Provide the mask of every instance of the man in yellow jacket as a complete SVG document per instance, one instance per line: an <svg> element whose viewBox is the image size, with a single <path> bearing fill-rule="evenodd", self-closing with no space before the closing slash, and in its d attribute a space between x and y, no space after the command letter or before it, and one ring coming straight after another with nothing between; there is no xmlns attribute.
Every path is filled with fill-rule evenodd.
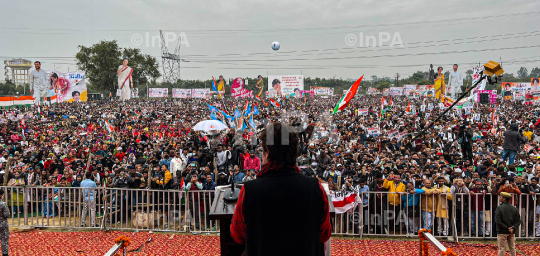
<svg viewBox="0 0 540 256"><path fill-rule="evenodd" d="M401 203L401 197L400 193L404 192L406 187L401 181L399 176L395 176L391 174L383 183L383 188L387 190L392 193L388 193L388 200L389 204L388 211L392 211L394 214L393 218L388 218L390 219L389 228L391 232L396 232L396 226L395 219L398 219L400 215Z"/></svg>
<svg viewBox="0 0 540 256"><path fill-rule="evenodd" d="M431 230L432 228L434 216L436 200L436 196L435 196L438 192L436 189L432 188L432 182L428 179L424 179L424 187L422 188L421 205L422 219L424 224L423 228Z"/></svg>
<svg viewBox="0 0 540 256"><path fill-rule="evenodd" d="M448 200L453 200L452 194L450 194L450 188L444 185L444 177L438 177L436 181L437 181L436 191L438 196L436 196L437 204L436 212L436 216L438 220L438 231L439 235L447 236L448 232L449 224L449 218L448 209L451 205Z"/></svg>

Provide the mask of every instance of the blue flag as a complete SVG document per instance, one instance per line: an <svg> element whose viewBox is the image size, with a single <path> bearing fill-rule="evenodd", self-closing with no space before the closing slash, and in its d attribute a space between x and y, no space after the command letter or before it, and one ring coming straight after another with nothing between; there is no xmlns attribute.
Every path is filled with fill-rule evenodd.
<svg viewBox="0 0 540 256"><path fill-rule="evenodd" d="M215 85L215 83L216 82L212 81L212 90L217 92L218 91Z"/></svg>
<svg viewBox="0 0 540 256"><path fill-rule="evenodd" d="M225 111L221 111L221 113L225 118L230 119L235 119L235 118L226 114Z"/></svg>
<svg viewBox="0 0 540 256"><path fill-rule="evenodd" d="M242 133L247 127L245 123L245 122L242 121Z"/></svg>
<svg viewBox="0 0 540 256"><path fill-rule="evenodd" d="M253 114L250 118L249 123L250 126L254 129L256 129L256 126L253 120Z"/></svg>
<svg viewBox="0 0 540 256"><path fill-rule="evenodd" d="M213 112L211 113L215 112L219 112L219 109L215 108L217 107L212 106L207 103L207 105L209 108L210 112Z"/></svg>
<svg viewBox="0 0 540 256"><path fill-rule="evenodd" d="M238 109L235 109L234 116L234 118L237 118L241 116L241 114Z"/></svg>
<svg viewBox="0 0 540 256"><path fill-rule="evenodd" d="M253 107L253 114L255 115L259 114L259 111L256 105Z"/></svg>
<svg viewBox="0 0 540 256"><path fill-rule="evenodd" d="M248 104L246 110L246 114L245 112L244 116L249 116L251 113L251 107L249 103Z"/></svg>

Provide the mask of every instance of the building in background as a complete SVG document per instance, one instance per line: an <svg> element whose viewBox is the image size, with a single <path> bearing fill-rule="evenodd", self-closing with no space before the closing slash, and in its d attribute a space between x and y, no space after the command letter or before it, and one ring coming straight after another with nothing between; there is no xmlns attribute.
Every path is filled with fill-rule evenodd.
<svg viewBox="0 0 540 256"><path fill-rule="evenodd" d="M23 59L15 59L11 60L4 60L5 68L5 73L6 81L11 80L17 86L29 83L29 71L32 67L31 61Z"/></svg>

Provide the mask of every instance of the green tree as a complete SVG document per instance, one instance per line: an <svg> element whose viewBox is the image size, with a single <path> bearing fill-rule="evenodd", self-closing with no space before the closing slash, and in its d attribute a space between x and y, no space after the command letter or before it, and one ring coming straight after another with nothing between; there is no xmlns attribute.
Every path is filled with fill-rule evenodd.
<svg viewBox="0 0 540 256"><path fill-rule="evenodd" d="M536 67L532 69L530 73L530 77L540 77L540 69L537 67Z"/></svg>
<svg viewBox="0 0 540 256"><path fill-rule="evenodd" d="M521 67L518 71L517 74L519 79L523 79L528 77L528 71L525 67Z"/></svg>
<svg viewBox="0 0 540 256"><path fill-rule="evenodd" d="M110 92L115 93L117 88L117 69L122 63L122 55L125 54L130 60L129 66L134 68L134 72L132 75L134 83L138 83L137 86L142 88L141 84L146 83L150 80L156 80L159 76L158 65L156 59L148 55L141 54L139 49L121 49L115 40L113 41L102 41L89 47L78 45L79 51L76 55L77 63L78 68L85 71L91 85L91 88L97 92Z"/></svg>

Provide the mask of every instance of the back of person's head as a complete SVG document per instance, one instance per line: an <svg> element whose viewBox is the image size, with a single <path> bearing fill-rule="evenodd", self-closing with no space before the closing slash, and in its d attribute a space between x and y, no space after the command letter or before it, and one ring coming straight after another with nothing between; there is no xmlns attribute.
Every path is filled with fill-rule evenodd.
<svg viewBox="0 0 540 256"><path fill-rule="evenodd" d="M513 131L518 131L518 125L516 123L512 123L510 126L510 130Z"/></svg>
<svg viewBox="0 0 540 256"><path fill-rule="evenodd" d="M93 175L89 172L86 172L85 177L86 179L90 179L92 176Z"/></svg>
<svg viewBox="0 0 540 256"><path fill-rule="evenodd" d="M259 138L261 140L263 151L263 159L266 154L267 162L275 162L281 165L288 166L294 166L296 162L296 158L298 157L298 132L291 126L278 122L274 122L267 125L264 130L260 133Z"/></svg>

